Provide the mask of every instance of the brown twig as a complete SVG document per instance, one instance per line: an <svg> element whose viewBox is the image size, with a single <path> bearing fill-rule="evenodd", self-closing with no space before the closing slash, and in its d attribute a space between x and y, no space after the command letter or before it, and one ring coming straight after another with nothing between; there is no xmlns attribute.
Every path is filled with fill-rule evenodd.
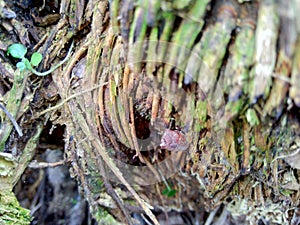
<svg viewBox="0 0 300 225"><path fill-rule="evenodd" d="M38 169L47 168L51 168L64 165L68 164L71 161L67 160L64 160L60 161L51 163L45 162L39 162L35 161L31 162L28 166L29 168Z"/></svg>
<svg viewBox="0 0 300 225"><path fill-rule="evenodd" d="M70 96L63 100L59 103L56 105L52 107L48 108L45 110L39 113L35 116L35 118L39 118L42 115L46 114L46 113L57 109L63 106L64 104L72 99L77 97L85 93L91 92L92 91L104 85L106 85L106 83L97 85L96 86L84 91L82 91L78 93L76 93Z"/></svg>

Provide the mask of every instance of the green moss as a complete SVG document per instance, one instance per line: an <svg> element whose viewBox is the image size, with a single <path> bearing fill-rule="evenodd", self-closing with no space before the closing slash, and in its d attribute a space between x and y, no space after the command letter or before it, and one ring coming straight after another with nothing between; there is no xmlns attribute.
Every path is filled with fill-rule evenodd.
<svg viewBox="0 0 300 225"><path fill-rule="evenodd" d="M3 225L14 225L16 224L21 225L25 225L30 224L30 223L32 219L30 215L30 210L21 207L13 192L9 191L2 191L0 194L0 224Z"/></svg>
<svg viewBox="0 0 300 225"><path fill-rule="evenodd" d="M101 208L99 207L97 211L93 213L95 219L98 223L100 225L121 225L121 223L120 223L110 214L103 208Z"/></svg>

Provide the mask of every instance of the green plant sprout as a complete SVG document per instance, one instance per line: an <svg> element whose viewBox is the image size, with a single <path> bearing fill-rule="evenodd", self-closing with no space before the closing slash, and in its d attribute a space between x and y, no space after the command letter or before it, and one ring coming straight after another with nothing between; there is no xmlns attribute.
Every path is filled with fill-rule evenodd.
<svg viewBox="0 0 300 225"><path fill-rule="evenodd" d="M175 196L176 192L176 190L171 188L169 185L168 187L167 187L162 191L162 195L167 195L165 196L171 197Z"/></svg>
<svg viewBox="0 0 300 225"><path fill-rule="evenodd" d="M162 195L165 195L169 197L174 197L176 195L177 191L170 186L165 178L162 174L160 170L158 168L158 171L162 179L163 183L164 183L166 188L162 191Z"/></svg>
<svg viewBox="0 0 300 225"><path fill-rule="evenodd" d="M175 196L176 192L176 190L171 187L163 177L163 181L166 187L162 192L162 195L167 195L165 196L171 197Z"/></svg>
<svg viewBox="0 0 300 225"><path fill-rule="evenodd" d="M34 52L31 56L30 61L26 58L25 57L25 56L27 52L27 48L23 45L18 43L13 44L7 48L7 55L11 55L13 57L22 60L15 65L22 71L26 69L31 71L34 74L38 76L43 76L47 75L51 73L60 66L67 61L71 54L71 51L73 47L73 41L66 57L59 63L52 68L47 71L43 72L39 72L34 69L33 67L35 67L39 65L43 58L42 54L38 52Z"/></svg>

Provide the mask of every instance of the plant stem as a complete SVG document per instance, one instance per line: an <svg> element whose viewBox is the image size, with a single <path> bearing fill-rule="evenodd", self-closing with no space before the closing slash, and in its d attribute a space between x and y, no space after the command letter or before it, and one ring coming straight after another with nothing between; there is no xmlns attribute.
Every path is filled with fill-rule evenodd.
<svg viewBox="0 0 300 225"><path fill-rule="evenodd" d="M35 69L31 67L31 66L30 64L30 68L28 68L32 73L38 76L45 76L51 73L63 64L68 60L71 54L72 49L74 44L74 41L73 41L65 58L59 63L53 67L51 68L47 71L43 72L39 72L35 70Z"/></svg>
<svg viewBox="0 0 300 225"><path fill-rule="evenodd" d="M0 104L0 108L3 110L6 115L11 121L20 137L24 136L23 135L22 131L20 127L17 123L15 119L14 118L10 113L5 107L4 105Z"/></svg>

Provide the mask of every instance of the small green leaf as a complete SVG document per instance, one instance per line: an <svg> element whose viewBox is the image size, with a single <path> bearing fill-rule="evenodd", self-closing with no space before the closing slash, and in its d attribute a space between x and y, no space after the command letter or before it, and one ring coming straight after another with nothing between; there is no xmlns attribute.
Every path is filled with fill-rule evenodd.
<svg viewBox="0 0 300 225"><path fill-rule="evenodd" d="M20 69L20 71L21 71L27 68L26 67L26 66L24 62L20 61L21 62L18 62L16 66L18 66L16 67Z"/></svg>
<svg viewBox="0 0 300 225"><path fill-rule="evenodd" d="M166 188L162 191L162 195L168 195L166 196L171 197L175 196L176 192L176 190L168 188Z"/></svg>
<svg viewBox="0 0 300 225"><path fill-rule="evenodd" d="M24 58L24 57L27 52L27 48L23 45L18 43L14 43L16 44L12 44L9 48L8 46L7 53L7 54L12 56L12 57L20 59Z"/></svg>
<svg viewBox="0 0 300 225"><path fill-rule="evenodd" d="M169 191L169 190L170 189L166 188L162 191L162 195L168 195Z"/></svg>
<svg viewBox="0 0 300 225"><path fill-rule="evenodd" d="M38 52L34 52L31 57L31 60L30 61L33 66L37 66L41 61L43 57L42 58L42 54Z"/></svg>
<svg viewBox="0 0 300 225"><path fill-rule="evenodd" d="M176 192L177 191L173 189L168 192L168 197L172 197L175 196Z"/></svg>

